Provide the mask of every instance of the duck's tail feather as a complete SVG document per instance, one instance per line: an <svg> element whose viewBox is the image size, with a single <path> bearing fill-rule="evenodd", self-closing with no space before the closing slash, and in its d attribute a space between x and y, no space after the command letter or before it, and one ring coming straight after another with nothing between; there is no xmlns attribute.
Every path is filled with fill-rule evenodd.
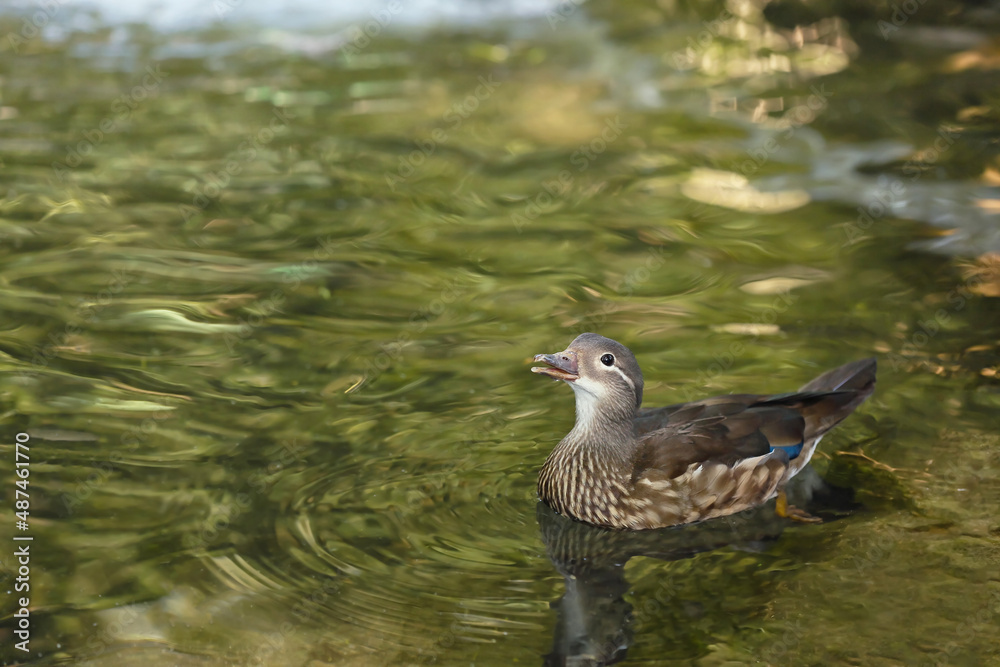
<svg viewBox="0 0 1000 667"><path fill-rule="evenodd" d="M809 409L802 411L806 421L806 438L818 438L851 413L873 393L876 381L876 359L870 358L853 362L824 373L802 387L800 391L827 395Z"/></svg>
<svg viewBox="0 0 1000 667"><path fill-rule="evenodd" d="M862 401L870 395L874 388L876 376L876 358L868 358L849 363L824 373L800 388L799 392L827 392L840 390L857 392L864 395Z"/></svg>

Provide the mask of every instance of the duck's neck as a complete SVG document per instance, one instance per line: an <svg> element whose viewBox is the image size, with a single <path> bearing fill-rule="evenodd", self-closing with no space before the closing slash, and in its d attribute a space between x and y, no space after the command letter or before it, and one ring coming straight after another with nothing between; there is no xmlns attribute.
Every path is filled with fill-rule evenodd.
<svg viewBox="0 0 1000 667"><path fill-rule="evenodd" d="M584 389L574 386L576 402L576 422L571 433L576 433L585 438L602 437L613 437L619 439L634 440L634 424L635 410L634 399L621 395L608 394L598 397Z"/></svg>
<svg viewBox="0 0 1000 667"><path fill-rule="evenodd" d="M571 458L575 461L585 465L587 469L595 474L609 476L613 473L626 473L630 475L634 456L636 440L632 428L614 429L609 428L582 430L575 428L560 442L555 451L561 449L562 459Z"/></svg>
<svg viewBox="0 0 1000 667"><path fill-rule="evenodd" d="M594 476L617 480L631 476L637 442L634 429L634 406L626 402L599 400L582 390L576 390L576 422L573 428L555 448L546 463L546 468L561 469L561 474L572 473L582 478Z"/></svg>
<svg viewBox="0 0 1000 667"><path fill-rule="evenodd" d="M574 427L563 440L564 444L592 450L610 463L615 460L630 458L635 448L636 440L632 414L608 414L602 411L591 414L581 413L578 402L577 418Z"/></svg>

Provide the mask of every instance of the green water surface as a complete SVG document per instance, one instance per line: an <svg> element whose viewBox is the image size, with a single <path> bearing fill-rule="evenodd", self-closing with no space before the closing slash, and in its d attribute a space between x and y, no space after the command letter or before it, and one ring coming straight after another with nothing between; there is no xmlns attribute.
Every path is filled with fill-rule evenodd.
<svg viewBox="0 0 1000 667"><path fill-rule="evenodd" d="M115 25L66 7L66 30L0 42L0 445L3 665L539 665L552 650L566 581L548 557L536 513L535 477L543 459L574 422L572 391L528 372L532 354L561 350L582 330L612 336L634 349L646 376L646 406L726 393L790 391L832 366L875 354L880 362L875 396L824 441L813 462L820 478L853 494L853 505L818 525L787 525L763 544L719 547L682 560L635 556L624 568L628 586L605 599L621 613L602 636L626 643L628 665L1000 665L1000 331L998 239L1000 14L978 4L923 5L894 23L892 3L622 2L598 0L486 25L391 26L366 36L363 23L290 32L227 21L179 33L142 24ZM15 535L30 535L30 652L16 649L17 610ZM15 528L15 436L30 437L30 529ZM25 13L0 14L0 35L21 35ZM565 664L601 664L597 653Z"/></svg>

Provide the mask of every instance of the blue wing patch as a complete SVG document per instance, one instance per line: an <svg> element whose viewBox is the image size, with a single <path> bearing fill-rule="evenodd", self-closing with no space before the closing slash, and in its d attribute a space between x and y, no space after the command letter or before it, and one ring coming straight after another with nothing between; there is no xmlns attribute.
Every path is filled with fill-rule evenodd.
<svg viewBox="0 0 1000 667"><path fill-rule="evenodd" d="M803 448L804 442L801 442L795 445L781 446L773 446L770 448L772 452L776 450L783 450L788 456L789 460L793 460L799 456Z"/></svg>

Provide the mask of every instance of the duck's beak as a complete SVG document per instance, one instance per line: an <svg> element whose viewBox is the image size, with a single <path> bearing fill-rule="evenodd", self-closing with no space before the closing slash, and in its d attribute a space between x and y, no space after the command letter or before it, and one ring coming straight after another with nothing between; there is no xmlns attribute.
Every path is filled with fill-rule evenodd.
<svg viewBox="0 0 1000 667"><path fill-rule="evenodd" d="M579 379L577 356L575 352L567 350L562 352L554 354L539 354L534 357L532 361L546 363L548 365L543 367L537 366L531 368L531 372L547 375L557 380L563 380L569 382L573 382Z"/></svg>

